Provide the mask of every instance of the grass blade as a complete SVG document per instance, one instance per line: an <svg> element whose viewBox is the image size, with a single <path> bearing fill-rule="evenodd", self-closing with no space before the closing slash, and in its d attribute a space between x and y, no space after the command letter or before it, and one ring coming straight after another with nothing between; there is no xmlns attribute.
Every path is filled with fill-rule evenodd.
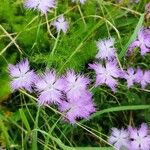
<svg viewBox="0 0 150 150"><path fill-rule="evenodd" d="M133 41L136 37L138 32L142 25L144 21L144 15L146 14L142 14L136 27L134 31L134 32L130 38L128 42L120 53L119 55L119 59L121 59L123 56L124 58L124 56L127 51L128 47L131 43L132 41L133 43Z"/></svg>
<svg viewBox="0 0 150 150"><path fill-rule="evenodd" d="M24 109L19 109L20 116L23 122L23 123L28 131L29 133L31 130L29 123L23 110Z"/></svg>
<svg viewBox="0 0 150 150"><path fill-rule="evenodd" d="M137 105L133 106L124 106L114 107L106 109L99 111L98 111L92 115L91 115L90 119L96 118L97 117L105 113L115 112L120 111L135 110L139 110L150 109L150 105ZM88 121L86 120L82 120L81 123Z"/></svg>
<svg viewBox="0 0 150 150"><path fill-rule="evenodd" d="M10 147L11 143L9 135L7 131L7 128L3 122L3 121L0 117L0 130L3 134L5 141L7 145L7 147Z"/></svg>
<svg viewBox="0 0 150 150"><path fill-rule="evenodd" d="M32 140L32 149L34 150L38 150L37 142L38 140L37 141L38 135L37 130L34 130L38 128L38 123L40 111L40 107L38 107L37 115L36 116L36 120L35 118L36 121L35 122L34 129L32 137L33 142Z"/></svg>

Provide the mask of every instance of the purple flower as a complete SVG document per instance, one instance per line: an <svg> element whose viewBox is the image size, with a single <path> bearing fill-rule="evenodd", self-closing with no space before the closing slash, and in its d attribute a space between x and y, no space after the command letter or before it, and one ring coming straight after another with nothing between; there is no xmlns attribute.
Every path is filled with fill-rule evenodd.
<svg viewBox="0 0 150 150"><path fill-rule="evenodd" d="M127 81L127 85L129 89L132 85L133 87L133 85L135 82L135 80L137 77L136 71L132 68L130 68L132 67L128 68L126 72L124 73L124 77Z"/></svg>
<svg viewBox="0 0 150 150"><path fill-rule="evenodd" d="M80 0L78 1L82 4L83 4L87 1L85 0ZM77 2L78 0L72 0L72 2Z"/></svg>
<svg viewBox="0 0 150 150"><path fill-rule="evenodd" d="M110 38L110 39L99 40L97 43L98 52L96 56L96 58L101 59L103 59L110 60L115 58L116 52L115 53L116 49L114 47L114 40L115 42L114 38Z"/></svg>
<svg viewBox="0 0 150 150"><path fill-rule="evenodd" d="M65 19L63 15L61 15L57 20L52 23L52 25L56 27L58 33L59 32L62 30L65 34L67 31L69 26L67 21L65 21Z"/></svg>
<svg viewBox="0 0 150 150"><path fill-rule="evenodd" d="M116 128L112 128L112 132L110 138L109 136L108 142L114 146L117 150L121 150L123 148L127 148L129 143L129 134L127 130L123 129L120 130Z"/></svg>
<svg viewBox="0 0 150 150"><path fill-rule="evenodd" d="M118 83L117 80L118 77L119 79L121 72L116 63L114 62L107 62L105 67L100 64L97 63L93 64L89 64L90 68L94 69L96 73L96 82L95 86L100 86L98 85L106 84L108 86L113 90L111 91L116 91L116 87Z"/></svg>
<svg viewBox="0 0 150 150"><path fill-rule="evenodd" d="M35 10L36 9L42 13L42 14L46 14L49 10L56 7L56 5L55 7L56 3L55 0L26 0L25 4L25 8L26 7L30 9L34 9Z"/></svg>
<svg viewBox="0 0 150 150"><path fill-rule="evenodd" d="M138 38L134 41L133 42L129 47L128 50L128 55L130 55L133 51L134 48L140 48L141 52L142 57L143 56L147 53L150 52L150 39L149 41L150 37L150 29L146 28L143 27L143 29L142 27L138 33Z"/></svg>
<svg viewBox="0 0 150 150"><path fill-rule="evenodd" d="M139 68L138 69L136 73L136 77L135 80L136 82L141 84L142 89L145 89L146 86L148 86L146 85L150 83L150 71L144 71Z"/></svg>
<svg viewBox="0 0 150 150"><path fill-rule="evenodd" d="M90 82L90 80L82 75L77 74L76 75L74 71L68 71L65 78L64 77L65 83L64 82L65 86L63 87L65 87L64 91L66 92L68 98L71 99L78 99L80 96L85 94L86 95L87 86Z"/></svg>
<svg viewBox="0 0 150 150"><path fill-rule="evenodd" d="M60 101L62 96L62 92L64 88L64 86L63 79L57 77L55 72L53 71L48 71L50 72L46 72L41 78L40 76L35 85L36 90L40 93L39 94L38 101L40 105L51 104L53 103L58 104Z"/></svg>
<svg viewBox="0 0 150 150"><path fill-rule="evenodd" d="M65 120L69 121L72 124L74 124L78 118L83 118L88 119L91 113L95 112L95 108L92 100L92 94L88 92L87 91L85 95L85 92L82 96L82 93L80 93L80 97L76 99L72 98L74 99L66 99L61 102L59 106L59 110L65 114Z"/></svg>
<svg viewBox="0 0 150 150"><path fill-rule="evenodd" d="M27 59L24 60L19 63L15 65L10 64L8 67L9 69L10 76L12 80L11 82L11 86L13 90L24 89L30 92L32 91L32 87L37 77L33 70L30 70L29 63Z"/></svg>
<svg viewBox="0 0 150 150"><path fill-rule="evenodd" d="M131 138L129 146L129 150L150 150L150 135L148 133L148 128L147 124L144 123L140 125L142 126L138 129L130 127L129 126L130 140Z"/></svg>
<svg viewBox="0 0 150 150"><path fill-rule="evenodd" d="M145 7L145 11L148 12L150 12L150 1Z"/></svg>

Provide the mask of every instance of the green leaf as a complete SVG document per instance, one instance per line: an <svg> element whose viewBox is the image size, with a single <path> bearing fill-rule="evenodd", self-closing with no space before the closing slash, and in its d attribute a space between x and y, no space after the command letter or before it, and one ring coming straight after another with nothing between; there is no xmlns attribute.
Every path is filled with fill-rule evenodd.
<svg viewBox="0 0 150 150"><path fill-rule="evenodd" d="M0 74L0 102L1 102L7 99L11 93L10 82L10 78L9 80L8 74L4 73L2 74Z"/></svg>
<svg viewBox="0 0 150 150"><path fill-rule="evenodd" d="M5 140L8 147L10 147L11 143L11 140L7 130L8 130L3 121L0 116L0 129L3 134Z"/></svg>
<svg viewBox="0 0 150 150"><path fill-rule="evenodd" d="M128 98L128 102L131 103L136 102L134 101L139 102L142 100L140 98L136 93L128 91L126 94L127 98Z"/></svg>
<svg viewBox="0 0 150 150"><path fill-rule="evenodd" d="M23 123L28 131L30 132L31 130L29 123L23 110L24 109L19 109L20 115L21 118Z"/></svg>
<svg viewBox="0 0 150 150"><path fill-rule="evenodd" d="M150 105L136 105L134 106L124 106L114 107L106 109L99 111L98 111L92 115L91 115L90 119L92 119L98 117L103 114L106 113L115 112L122 111L133 110L137 110L150 109ZM81 123L88 121L86 120L82 120Z"/></svg>
<svg viewBox="0 0 150 150"><path fill-rule="evenodd" d="M129 40L123 49L120 53L119 55L119 59L122 59L120 58L124 57L125 54L128 48L128 47L131 43L132 42L135 40L139 30L141 27L144 21L144 15L146 14L142 14L136 27L133 34L131 36Z"/></svg>
<svg viewBox="0 0 150 150"><path fill-rule="evenodd" d="M64 150L75 150L75 148L71 148L71 147L65 145L60 139L53 136L42 130L38 129L34 129L34 131L36 131L37 133L37 131L45 135L46 135L52 140L58 144L58 146Z"/></svg>
<svg viewBox="0 0 150 150"><path fill-rule="evenodd" d="M33 149L38 150L37 142L38 140L37 141L38 137L38 134L36 129L38 128L38 124L40 112L40 107L38 107L38 109L35 120L34 129L32 139L33 137L32 145L32 149L35 150Z"/></svg>

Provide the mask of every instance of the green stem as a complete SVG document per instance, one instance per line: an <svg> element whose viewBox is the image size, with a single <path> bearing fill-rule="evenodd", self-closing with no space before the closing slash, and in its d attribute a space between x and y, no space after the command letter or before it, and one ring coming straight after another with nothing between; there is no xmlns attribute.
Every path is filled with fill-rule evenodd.
<svg viewBox="0 0 150 150"><path fill-rule="evenodd" d="M85 26L86 26L86 23L82 12L79 4L77 4L78 9L82 19Z"/></svg>
<svg viewBox="0 0 150 150"><path fill-rule="evenodd" d="M57 35L57 37L54 44L53 48L48 58L48 62L46 67L47 69L50 68L51 64L52 64L51 59L52 55L53 56L58 43L60 35L60 30Z"/></svg>
<svg viewBox="0 0 150 150"><path fill-rule="evenodd" d="M35 122L33 134L32 139L32 149L34 150L38 150L37 143L38 139L38 135L36 130L34 129L38 129L38 123L40 110L40 106L39 105L36 117L36 121Z"/></svg>
<svg viewBox="0 0 150 150"><path fill-rule="evenodd" d="M60 36L60 32L59 30L57 37L55 41L55 43L50 55L52 55L53 56L58 43L58 41Z"/></svg>

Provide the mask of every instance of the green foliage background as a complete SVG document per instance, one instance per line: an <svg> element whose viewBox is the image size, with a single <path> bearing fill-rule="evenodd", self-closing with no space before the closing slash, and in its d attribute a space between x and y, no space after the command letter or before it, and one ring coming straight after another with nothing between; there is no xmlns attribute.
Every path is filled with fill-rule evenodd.
<svg viewBox="0 0 150 150"><path fill-rule="evenodd" d="M48 108L39 108L34 98L23 91L13 93L10 88L9 84L10 80L8 73L8 64L12 63L14 64L25 58L30 59L31 68L33 68L39 73L43 71L47 68L55 68L59 74L65 73L66 69L73 69L77 72L83 73L91 78L93 85L95 80L93 72L88 69L88 63L93 62L97 51L95 41L111 36L115 37L118 57L123 68L125 69L129 66L137 67L138 66L145 69L150 69L149 65L150 61L149 54L143 58L137 52L132 59L124 57L127 47L136 36L139 28L143 25L147 25L144 19L144 12L145 6L148 0L142 0L137 4L129 4L128 0L121 4L114 3L116 1L104 0L89 0L83 5L73 3L69 0L58 0L57 8L52 13L48 13L47 20L45 16L41 16L39 12L25 9L22 0L0 0L0 143L1 147L7 147L7 149L33 149L31 150L42 149L70 149L91 149L99 149L99 147L108 147L103 149L113 149L108 146L107 137L110 131L111 127L120 127L129 125L129 124L138 126L142 122L150 123L149 111L150 105L149 86L147 90L143 91L137 85L131 89L127 89L126 84L121 80L117 91L114 95L108 87L102 86L92 90L97 109L97 112L92 116L90 120L83 120L74 126L68 124L63 122L61 117L57 112L55 106ZM56 43L54 38L52 38L48 32L47 27L56 39L58 35L54 27L48 26L59 14L64 14L69 23L69 30L66 35L60 32L54 55L51 55L51 51Z"/></svg>

